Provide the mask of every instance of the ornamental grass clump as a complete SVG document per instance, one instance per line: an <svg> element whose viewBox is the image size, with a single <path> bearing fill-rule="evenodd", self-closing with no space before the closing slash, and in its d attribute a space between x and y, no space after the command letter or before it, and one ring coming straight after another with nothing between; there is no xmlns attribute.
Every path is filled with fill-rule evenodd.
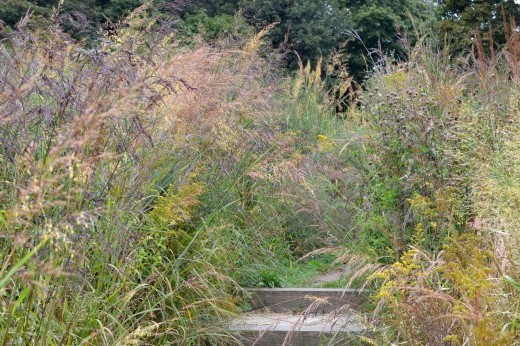
<svg viewBox="0 0 520 346"><path fill-rule="evenodd" d="M209 221L220 209L205 211L200 205L212 186L217 188L222 175L210 176L212 167L232 167L245 148L241 143L241 127L234 122L241 113L268 108L267 96L271 89L266 80L271 77L265 62L256 55L252 45L246 49L221 50L203 45L186 51L177 48L172 32L160 30L143 5L127 18L115 36L104 38L93 50L65 35L56 24L45 31L32 31L23 25L31 20L27 17L15 31L5 32L0 51L0 163L0 311L0 340L5 344L140 344L144 343L219 344L234 342L234 337L225 331L223 321L237 311L239 286L228 276L233 265L222 255L230 238Z"/></svg>

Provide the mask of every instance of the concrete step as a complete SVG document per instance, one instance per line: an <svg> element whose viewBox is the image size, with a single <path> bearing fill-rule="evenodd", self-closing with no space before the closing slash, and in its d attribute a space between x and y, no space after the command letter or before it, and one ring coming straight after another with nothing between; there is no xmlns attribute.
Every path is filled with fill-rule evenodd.
<svg viewBox="0 0 520 346"><path fill-rule="evenodd" d="M263 288L261 289L247 289L251 310L233 321L228 325L230 330L236 332L243 345L268 346L277 346L281 345L294 346L344 345L350 345L352 338L364 334L366 328L358 316L362 315L363 307L367 292L355 290L319 288Z"/></svg>
<svg viewBox="0 0 520 346"><path fill-rule="evenodd" d="M278 313L260 312L256 311L245 314L231 323L229 329L239 333L241 342L245 345L266 346L277 346L281 345L294 346L317 346L323 344L328 344L332 341L342 345L348 345L353 336L363 334L365 330L364 326L355 315L344 312L336 314L300 314Z"/></svg>
<svg viewBox="0 0 520 346"><path fill-rule="evenodd" d="M250 296L250 302L251 310L264 310L272 312L287 313L295 313L306 312L310 314L327 314L341 308L348 308L361 311L363 302L366 300L366 292L352 289L309 288L263 288L259 289L247 289Z"/></svg>

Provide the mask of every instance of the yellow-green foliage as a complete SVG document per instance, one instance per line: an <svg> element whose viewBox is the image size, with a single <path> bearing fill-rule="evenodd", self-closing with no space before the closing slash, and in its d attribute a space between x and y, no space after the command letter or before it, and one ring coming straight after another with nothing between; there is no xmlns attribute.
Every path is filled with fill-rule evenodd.
<svg viewBox="0 0 520 346"><path fill-rule="evenodd" d="M172 183L164 196L159 196L155 202L152 210L149 214L150 222L149 226L143 228L145 233L142 237L141 244L138 255L138 263L136 272L140 275L151 275L145 268L162 266L169 256L172 261L183 252L193 237L193 227L189 224L196 207L199 205L199 198L203 191L203 184L199 182L192 182L196 175L193 172L179 188Z"/></svg>
<svg viewBox="0 0 520 346"><path fill-rule="evenodd" d="M370 279L382 281L382 285L375 297L382 309L382 318L385 323L394 327L398 334L398 338L412 344L436 345L445 342L456 345L461 345L469 342L476 345L511 345L515 333L502 328L508 321L508 317L501 313L499 309L508 309L508 298L500 293L504 292L504 283L499 280L494 269L495 259L491 247L476 235L465 234L452 236L439 255L435 258L431 258L426 254L417 249L410 250L402 256L400 261L380 272L373 275Z"/></svg>
<svg viewBox="0 0 520 346"><path fill-rule="evenodd" d="M410 209L413 214L415 221L414 232L411 239L411 244L420 248L429 248L431 244L437 242L455 231L456 218L462 207L459 197L461 194L458 188L454 187L441 187L434 192L432 197L426 197L416 193L412 197L407 199Z"/></svg>
<svg viewBox="0 0 520 346"><path fill-rule="evenodd" d="M384 76L384 82L386 86L390 89L397 90L401 90L405 88L406 86L406 80L408 77L404 71L397 71L392 73L391 73Z"/></svg>
<svg viewBox="0 0 520 346"><path fill-rule="evenodd" d="M203 193L203 184L189 181L180 187L171 186L167 191L165 196L159 196L150 214L151 219L160 227L172 227L188 223L195 208L198 206L199 202L198 198Z"/></svg>
<svg viewBox="0 0 520 346"><path fill-rule="evenodd" d="M513 284L509 288L508 297L509 307L494 310L503 314L510 320L506 327L518 333L517 321L520 317L519 309L520 305L520 291L514 284L519 281L520 275L518 268L520 261L520 254L518 245L520 241L520 219L519 214L520 202L519 198L520 190L520 159L519 155L520 131L519 123L520 119L519 97L516 88L511 88L505 96L505 108L507 112L507 121L497 132L494 145L496 150L491 151L488 147L486 156L481 149L479 156L467 158L475 168L472 178L474 182L473 192L474 196L475 218L472 224L473 228L489 236L493 240L497 265L500 274L508 277ZM489 327L489 323L481 327L484 328ZM475 113L472 118L477 118Z"/></svg>

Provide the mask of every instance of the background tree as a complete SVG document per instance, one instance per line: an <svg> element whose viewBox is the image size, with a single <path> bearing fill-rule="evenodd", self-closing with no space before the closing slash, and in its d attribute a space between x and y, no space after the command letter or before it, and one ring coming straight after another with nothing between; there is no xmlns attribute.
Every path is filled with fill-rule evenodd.
<svg viewBox="0 0 520 346"><path fill-rule="evenodd" d="M192 27L198 22L205 30L211 31L216 25L208 17L217 19L221 22L227 20L225 16L233 16L238 12L244 16L247 22L258 30L262 29L273 23L279 23L271 29L269 34L273 47L280 48L286 52L295 51L303 61L316 60L321 56L326 56L332 48L337 47L344 37L348 27L348 12L340 6L338 0L219 0L213 1L193 0L186 10L184 16L185 21ZM297 67L298 56L289 53L287 60L288 66Z"/></svg>
<svg viewBox="0 0 520 346"><path fill-rule="evenodd" d="M270 31L270 35L272 42L275 47L282 45L286 48L296 51L303 61L315 60L321 56L326 56L331 49L337 46L344 39L346 31L349 27L349 13L335 0L257 0L249 1L241 0L241 6L248 21L257 28L262 28L274 22L280 23ZM297 58L291 54L288 61L290 66L297 67Z"/></svg>
<svg viewBox="0 0 520 346"><path fill-rule="evenodd" d="M242 35L246 32L249 33L251 28L245 21L243 17L236 15L240 11L239 4L239 0L216 0L212 1L198 0L190 0L183 9L181 16L182 20L180 27L180 31L187 37L186 44L193 40L193 35L201 35L206 40L211 41L217 39L222 36L228 36Z"/></svg>
<svg viewBox="0 0 520 346"><path fill-rule="evenodd" d="M342 0L341 4L349 12L352 22L352 30L347 48L350 55L348 61L350 73L358 80L362 80L366 76L366 72L378 58L379 53L397 59L405 59L401 38L407 37L408 42L412 44L417 38L415 34L414 22L420 23L427 28L434 19L433 4L423 0L388 1L380 0Z"/></svg>
<svg viewBox="0 0 520 346"><path fill-rule="evenodd" d="M211 1L203 0L191 0L185 8L187 13L194 12L198 12L202 10L205 13L209 16L214 16L223 14L230 15L234 15L239 9L239 0L215 0Z"/></svg>
<svg viewBox="0 0 520 346"><path fill-rule="evenodd" d="M350 72L359 82L363 79L374 60L369 54L377 49L385 54L399 58L403 58L402 46L398 33L404 34L408 33L411 41L415 40L413 21L429 24L434 18L433 4L429 1L423 0L388 1L378 0L333 0L303 1L285 0L281 1L269 0L257 0L249 1L241 0L240 4L248 20L257 27L263 27L274 22L280 23L272 32L272 39L275 46L286 43L288 47L297 51L303 60L315 60L320 56L327 56L331 49L339 47L343 42L350 41L343 51L349 56L347 63ZM293 60L289 66L295 66Z"/></svg>
<svg viewBox="0 0 520 346"><path fill-rule="evenodd" d="M273 23L279 24L270 30L270 37L273 47L279 48L286 53L295 51L303 61L315 61L320 57L326 58L333 49L342 48L349 73L361 82L377 59L376 50L396 59L405 59L399 35L406 33L413 39L414 28L409 13L413 15L417 22L426 22L433 17L431 1L423 0L388 1L378 0L215 0L211 1L199 0L155 0L157 10L169 4L182 2L187 3L182 14L183 21L178 27L190 39L193 34L201 34L206 40L213 40L223 34L233 32L237 23L244 25L234 17L238 13L242 14L249 25L261 29ZM105 22L116 22L145 1L143 0L66 0L61 9L60 16L64 29L77 37L96 37ZM49 18L54 8L58 6L59 0L7 0L7 5L0 9L0 18L12 27L29 9L40 18ZM287 65L292 68L298 67L297 54L287 54Z"/></svg>
<svg viewBox="0 0 520 346"><path fill-rule="evenodd" d="M0 7L0 19L10 26L14 26L28 11L36 20L35 22L43 25L59 7L59 12L58 17L65 31L70 33L77 38L91 37L92 38L99 34L99 30L106 22L116 22L121 18L127 15L133 10L144 3L144 0L66 0L60 5L60 0L6 0ZM157 1L158 5L165 1Z"/></svg>
<svg viewBox="0 0 520 346"><path fill-rule="evenodd" d="M438 28L442 38L446 37L453 53L462 53L471 47L474 42L474 38L477 33L480 36L485 46L489 46L491 38L495 44L501 45L505 43L504 26L503 27L504 15L508 21L512 17L516 18L517 22L520 17L520 5L516 4L514 0L439 0L440 20Z"/></svg>
<svg viewBox="0 0 520 346"><path fill-rule="evenodd" d="M26 14L28 10L31 10L32 14L39 19L46 18L50 17L52 13L52 7L45 6L45 4L42 6L37 3L38 2L27 0L6 0L0 4L0 20L9 26L13 26Z"/></svg>

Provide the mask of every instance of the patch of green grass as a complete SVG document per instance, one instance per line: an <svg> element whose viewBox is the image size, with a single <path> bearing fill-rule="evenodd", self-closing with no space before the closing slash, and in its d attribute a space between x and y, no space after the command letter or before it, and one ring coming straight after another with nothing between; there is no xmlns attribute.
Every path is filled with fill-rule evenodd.
<svg viewBox="0 0 520 346"><path fill-rule="evenodd" d="M332 254L322 254L313 257L309 260L304 261L292 260L281 260L278 262L274 262L265 263L260 266L253 267L243 276L243 285L251 287L305 287L310 285L315 277L340 266L334 262L335 258Z"/></svg>
<svg viewBox="0 0 520 346"><path fill-rule="evenodd" d="M289 266L280 268L280 276L284 287L304 287L310 285L314 278L335 268L340 265L334 263L335 257L329 254L320 254L306 261L297 261L291 262Z"/></svg>

